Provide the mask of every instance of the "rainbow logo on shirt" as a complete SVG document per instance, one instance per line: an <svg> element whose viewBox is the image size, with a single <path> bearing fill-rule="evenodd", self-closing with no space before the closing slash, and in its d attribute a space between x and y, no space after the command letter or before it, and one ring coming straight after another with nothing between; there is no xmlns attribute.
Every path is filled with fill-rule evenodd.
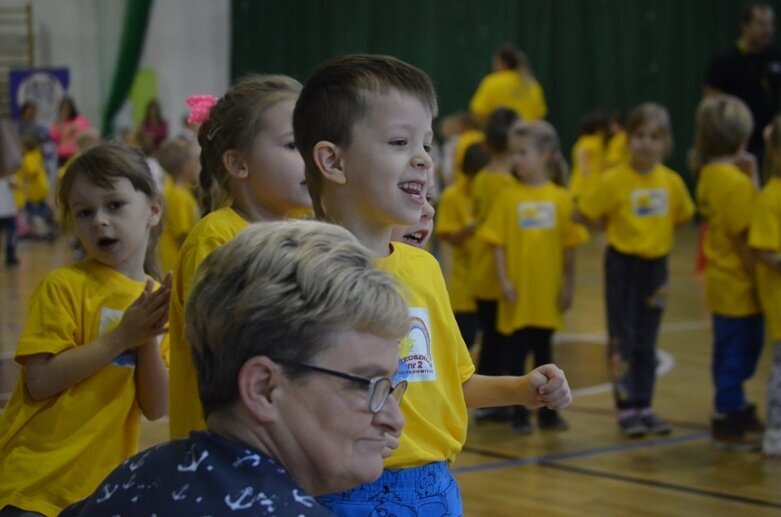
<svg viewBox="0 0 781 517"><path fill-rule="evenodd" d="M100 316L99 335L103 335L116 328L119 324L124 314L124 311L103 307L100 309ZM136 365L136 355L134 351L130 350L126 350L121 354L113 359L111 363L113 365L134 368Z"/></svg>
<svg viewBox="0 0 781 517"><path fill-rule="evenodd" d="M631 192L631 204L633 213L639 217L663 216L667 214L668 208L668 194L666 190L661 188L651 188L647 189L636 189Z"/></svg>
<svg viewBox="0 0 781 517"><path fill-rule="evenodd" d="M410 308L410 329L406 337L402 340L399 361L399 369L393 380L406 380L410 382L431 381L436 379L436 372L433 356L429 314L427 308Z"/></svg>
<svg viewBox="0 0 781 517"><path fill-rule="evenodd" d="M556 227L556 211L554 203L545 201L529 201L517 203L517 213L518 225L520 229L550 229Z"/></svg>

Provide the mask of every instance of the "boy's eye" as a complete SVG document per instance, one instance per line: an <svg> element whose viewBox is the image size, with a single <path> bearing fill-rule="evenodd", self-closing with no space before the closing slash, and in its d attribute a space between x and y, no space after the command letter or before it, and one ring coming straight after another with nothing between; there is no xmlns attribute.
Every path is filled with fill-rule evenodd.
<svg viewBox="0 0 781 517"><path fill-rule="evenodd" d="M294 142L288 142L284 144L284 147L289 150L295 150L296 148L296 146Z"/></svg>
<svg viewBox="0 0 781 517"><path fill-rule="evenodd" d="M432 145L430 144L424 144L423 146L426 153L430 154L432 150Z"/></svg>
<svg viewBox="0 0 781 517"><path fill-rule="evenodd" d="M407 145L407 140L405 139L394 139L389 142L389 143L394 146L403 146Z"/></svg>
<svg viewBox="0 0 781 517"><path fill-rule="evenodd" d="M111 210L117 210L123 207L126 203L123 201L113 201L109 203L108 203L107 207Z"/></svg>
<svg viewBox="0 0 781 517"><path fill-rule="evenodd" d="M90 209L83 209L76 212L75 215L76 218L85 218L90 216L92 212Z"/></svg>

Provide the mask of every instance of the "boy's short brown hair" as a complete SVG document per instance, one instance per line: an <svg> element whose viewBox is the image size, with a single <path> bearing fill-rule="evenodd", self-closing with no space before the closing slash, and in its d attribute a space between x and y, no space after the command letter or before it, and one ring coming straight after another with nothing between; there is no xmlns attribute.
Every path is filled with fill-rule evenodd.
<svg viewBox="0 0 781 517"><path fill-rule="evenodd" d="M665 146L665 155L669 155L672 151L673 147L673 139L671 122L668 110L663 106L659 104L651 102L647 102L634 107L630 112L627 118L626 127L626 132L629 137L642 126L649 124L655 124L664 132Z"/></svg>
<svg viewBox="0 0 781 517"><path fill-rule="evenodd" d="M322 180L312 154L315 144L321 141L327 141L339 146L349 146L353 127L366 113L371 94L384 94L394 90L416 96L430 109L433 118L438 112L436 94L431 80L425 72L409 64L390 56L378 55L354 54L331 59L318 66L306 80L294 110L293 123L296 144L304 159L307 183L317 217L324 217L320 196Z"/></svg>

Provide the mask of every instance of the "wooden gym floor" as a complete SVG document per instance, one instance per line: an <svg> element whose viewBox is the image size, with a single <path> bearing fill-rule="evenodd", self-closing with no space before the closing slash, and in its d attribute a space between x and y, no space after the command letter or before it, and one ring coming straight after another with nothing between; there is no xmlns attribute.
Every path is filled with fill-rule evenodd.
<svg viewBox="0 0 781 517"><path fill-rule="evenodd" d="M466 516L499 516L524 514L617 516L688 515L781 515L781 461L764 459L758 453L740 454L718 451L710 447L708 429L713 391L709 374L711 339L709 315L705 307L701 279L693 274L696 234L693 225L681 229L671 260L670 298L659 340L660 361L655 410L675 426L671 436L625 440L617 431L606 373L601 257L604 240L598 235L578 252L576 303L567 318L567 330L558 336L554 351L557 363L566 371L576 399L571 409L563 413L572 429L558 433L536 431L530 436L518 436L503 423L472 423L467 444L453 466L462 490ZM11 270L0 265L0 405L4 404L19 372L11 358L26 315L29 296L45 272L70 260L64 238L55 243L25 242L18 249L22 264ZM757 373L747 386L750 399L758 404L762 417L766 411L765 390L770 364L770 347L766 346ZM143 423L142 447L149 446L167 438L167 422Z"/></svg>

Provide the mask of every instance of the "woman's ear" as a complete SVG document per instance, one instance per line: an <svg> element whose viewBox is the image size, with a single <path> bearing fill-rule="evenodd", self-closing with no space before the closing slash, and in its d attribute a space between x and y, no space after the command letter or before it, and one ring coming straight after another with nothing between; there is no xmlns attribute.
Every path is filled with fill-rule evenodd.
<svg viewBox="0 0 781 517"><path fill-rule="evenodd" d="M280 390L284 391L284 384L286 380L279 365L266 356L255 356L246 361L239 371L237 382L239 402L256 420L263 424L273 422L278 416L278 407Z"/></svg>
<svg viewBox="0 0 781 517"><path fill-rule="evenodd" d="M226 170L231 176L242 179L247 178L249 171L247 163L243 156L237 150L229 149L222 154L222 163Z"/></svg>
<svg viewBox="0 0 781 517"><path fill-rule="evenodd" d="M343 164L343 152L341 148L332 142L324 141L320 141L314 145L312 152L314 161L322 176L327 180L338 184L342 184L346 183L346 177Z"/></svg>

